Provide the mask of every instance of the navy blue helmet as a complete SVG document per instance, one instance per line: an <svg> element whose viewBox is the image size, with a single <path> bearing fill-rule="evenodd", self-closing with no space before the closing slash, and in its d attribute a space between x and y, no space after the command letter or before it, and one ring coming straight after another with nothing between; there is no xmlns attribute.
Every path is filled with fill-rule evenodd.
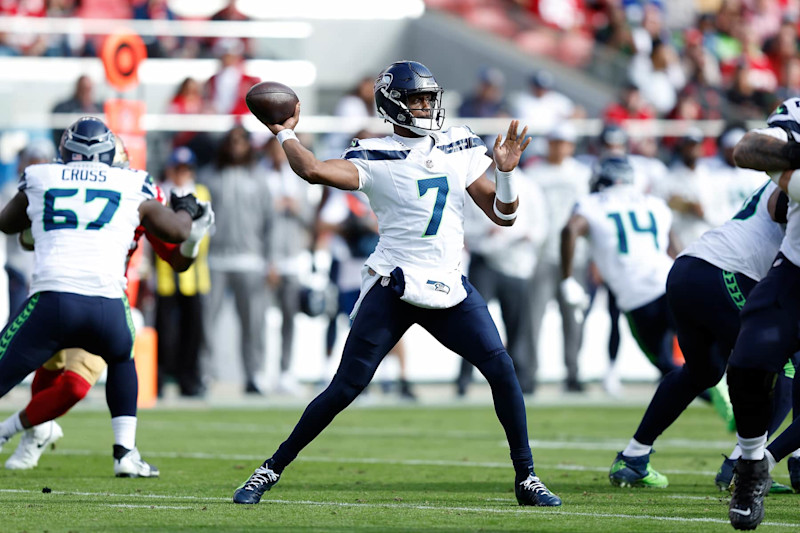
<svg viewBox="0 0 800 533"><path fill-rule="evenodd" d="M625 156L614 155L604 157L597 161L594 167L590 182L590 188L591 192L599 192L611 186L623 184L632 184L634 179L634 171L627 157Z"/></svg>
<svg viewBox="0 0 800 533"><path fill-rule="evenodd" d="M399 61L390 65L383 70L376 80L374 88L376 106L379 116L393 124L404 127L419 135L425 135L431 131L437 131L441 129L445 115L445 111L441 104L443 89L436 81L428 68L418 62L412 61ZM408 105L408 98L411 94L431 94L431 112L429 118L414 117Z"/></svg>
<svg viewBox="0 0 800 533"><path fill-rule="evenodd" d="M602 145L606 147L617 146L626 147L628 140L628 136L625 130L620 125L613 123L609 123L604 126L599 138Z"/></svg>
<svg viewBox="0 0 800 533"><path fill-rule="evenodd" d="M101 120L93 117L83 117L72 124L62 135L59 147L59 152L63 163L82 161L100 162L111 165L114 161L116 149L116 142L114 134Z"/></svg>

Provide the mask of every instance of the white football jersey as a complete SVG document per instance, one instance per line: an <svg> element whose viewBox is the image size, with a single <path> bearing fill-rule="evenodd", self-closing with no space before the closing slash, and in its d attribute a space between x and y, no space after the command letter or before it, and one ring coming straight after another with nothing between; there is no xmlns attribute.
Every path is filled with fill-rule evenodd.
<svg viewBox="0 0 800 533"><path fill-rule="evenodd" d="M394 135L389 137L358 140L343 154L343 158L355 164L359 173L359 190L365 193L378 220L380 239L376 249L365 263L379 274L386 277L395 267L450 271L460 268L464 243L464 205L469 199L466 189L485 172L491 161L486 155L486 147L479 137L466 127L455 127L418 139L407 139Z"/></svg>
<svg viewBox="0 0 800 533"><path fill-rule="evenodd" d="M625 312L631 311L655 300L666 293L666 280L673 261L667 253L672 216L671 211L663 200L637 191L633 186L618 185L580 199L575 208L575 214L585 217L589 224L590 253L602 276L616 297L619 308Z"/></svg>
<svg viewBox="0 0 800 533"><path fill-rule="evenodd" d="M730 272L741 273L758 282L765 276L777 254L784 236L784 226L773 221L768 210L769 198L778 187L773 182L768 181L747 199L739 212L724 224L703 234L699 239L687 247L681 254L699 258L719 268Z"/></svg>
<svg viewBox="0 0 800 533"><path fill-rule="evenodd" d="M794 140L800 142L800 122L794 119L795 115L800 115L800 98L793 98L785 101L768 120L769 128L752 130L757 133L771 136L787 142L791 131ZM780 247L780 251L795 265L800 266L800 204L790 200L787 215L786 233Z"/></svg>
<svg viewBox="0 0 800 533"><path fill-rule="evenodd" d="M88 162L72 162L68 164L40 164L27 167L20 181L20 188L28 198L27 214L32 223L31 229L35 240L35 262L30 291L34 293L44 291L56 291L111 298L119 298L123 296L126 285L125 271L127 258L135 230L140 223L139 206L144 201L156 198L156 188L147 172L111 167L102 163Z"/></svg>

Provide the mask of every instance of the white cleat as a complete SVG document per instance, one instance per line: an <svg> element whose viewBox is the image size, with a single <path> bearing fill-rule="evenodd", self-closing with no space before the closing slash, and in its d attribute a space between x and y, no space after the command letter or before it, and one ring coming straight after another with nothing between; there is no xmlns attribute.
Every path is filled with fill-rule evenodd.
<svg viewBox="0 0 800 533"><path fill-rule="evenodd" d="M59 424L54 421L49 421L29 429L25 430L15 451L7 460L5 464L5 469L16 470L34 469L38 464L39 459L48 446L55 448L54 443L64 436L63 431Z"/></svg>
<svg viewBox="0 0 800 533"><path fill-rule="evenodd" d="M129 449L119 445L114 445L114 472L116 477L141 477L154 478L159 477L160 472L157 467L146 462L142 458L137 448Z"/></svg>

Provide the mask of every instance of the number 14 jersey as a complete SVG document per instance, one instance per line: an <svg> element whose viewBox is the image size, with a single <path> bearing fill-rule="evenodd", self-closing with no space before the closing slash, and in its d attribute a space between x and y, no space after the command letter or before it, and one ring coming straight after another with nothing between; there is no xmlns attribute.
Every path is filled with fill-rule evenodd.
<svg viewBox="0 0 800 533"><path fill-rule="evenodd" d="M387 276L395 267L450 271L459 268L464 242L464 204L471 200L465 190L485 172L491 161L486 155L486 147L479 137L466 127L454 127L420 139L407 139L397 136L355 141L342 157L355 164L359 173L359 190L366 194L378 220L380 238L377 247L366 263L380 275Z"/></svg>
<svg viewBox="0 0 800 533"><path fill-rule="evenodd" d="M575 213L588 220L591 256L604 280L616 297L620 310L627 312L638 308L657 299L666 292L666 280L673 261L667 253L672 217L671 211L661 199L640 193L631 186L617 185L581 199L575 207Z"/></svg>
<svg viewBox="0 0 800 533"><path fill-rule="evenodd" d="M111 167L102 163L86 162L72 162L68 164L40 164L26 167L18 188L26 194L28 201L27 214L32 223L31 228L35 242L35 261L30 294L43 291L56 291L111 298L123 297L126 284L125 272L127 255L135 230L140 223L139 206L144 201L156 198L155 186L147 172Z"/></svg>

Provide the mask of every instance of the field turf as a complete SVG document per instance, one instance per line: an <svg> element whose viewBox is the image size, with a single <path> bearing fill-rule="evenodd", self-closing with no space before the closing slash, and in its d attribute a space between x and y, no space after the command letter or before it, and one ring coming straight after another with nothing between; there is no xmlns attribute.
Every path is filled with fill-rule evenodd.
<svg viewBox="0 0 800 533"><path fill-rule="evenodd" d="M285 472L279 484L256 506L234 506L230 500L233 492L292 429L300 409L201 409L144 411L140 415L139 447L145 458L161 467L161 479L115 479L112 475L110 426L106 412L79 410L61 419L66 435L55 450L44 455L37 470L17 472L0 469L0 531L385 531L672 532L733 531L727 521L727 495L716 490L712 477L734 440L709 407L692 407L658 442L652 464L670 477L668 490L621 490L608 485L607 468L632 433L644 407L572 406L533 406L529 408L529 423L538 475L565 500L560 509L520 508L513 497L513 478L503 434L491 407L355 407L342 414ZM800 495L769 496L763 531L800 531ZM0 453L2 463L16 446L16 438ZM776 479L787 482L785 465L778 466Z"/></svg>

